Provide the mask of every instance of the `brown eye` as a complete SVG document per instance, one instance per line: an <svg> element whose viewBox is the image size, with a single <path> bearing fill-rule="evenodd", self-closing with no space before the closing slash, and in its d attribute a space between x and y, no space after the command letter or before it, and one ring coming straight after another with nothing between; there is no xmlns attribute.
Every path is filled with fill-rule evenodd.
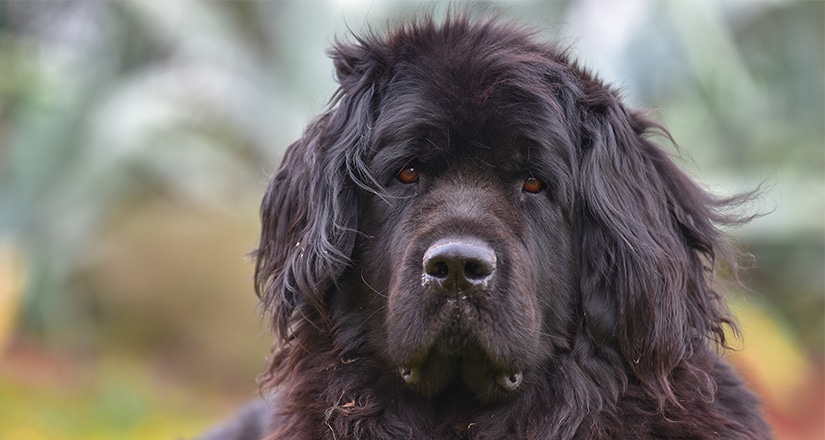
<svg viewBox="0 0 825 440"><path fill-rule="evenodd" d="M526 178L523 184L523 190L530 193L537 193L541 191L545 186L543 181L535 177L531 177Z"/></svg>
<svg viewBox="0 0 825 440"><path fill-rule="evenodd" d="M403 183L408 184L413 183L417 181L419 177L419 172L413 165L407 165L398 172L397 176L398 180Z"/></svg>

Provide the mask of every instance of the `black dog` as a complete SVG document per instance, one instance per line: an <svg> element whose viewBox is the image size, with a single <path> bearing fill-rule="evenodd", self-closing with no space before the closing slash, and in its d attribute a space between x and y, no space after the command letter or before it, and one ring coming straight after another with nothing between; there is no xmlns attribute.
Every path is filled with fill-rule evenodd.
<svg viewBox="0 0 825 440"><path fill-rule="evenodd" d="M722 358L726 326L736 329L722 298L709 283L716 266L733 263L718 226L741 222L723 211L743 198L719 200L700 189L649 136L670 137L663 128L624 106L615 92L572 62L564 52L534 39L530 31L496 19L472 20L460 14L439 23L425 17L383 36L369 35L331 49L340 87L331 105L288 150L262 204L262 234L256 268L257 289L280 342L271 356L263 385L272 398L215 438L244 438L317 439L770 439L756 400Z"/></svg>

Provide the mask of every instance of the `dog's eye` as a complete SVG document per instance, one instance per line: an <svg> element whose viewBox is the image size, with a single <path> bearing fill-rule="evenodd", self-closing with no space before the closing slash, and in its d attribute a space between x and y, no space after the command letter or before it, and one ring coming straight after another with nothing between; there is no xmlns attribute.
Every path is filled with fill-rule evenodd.
<svg viewBox="0 0 825 440"><path fill-rule="evenodd" d="M523 190L530 193L539 193L545 186L544 182L540 179L531 176L526 179L523 184Z"/></svg>
<svg viewBox="0 0 825 440"><path fill-rule="evenodd" d="M407 184L413 183L417 181L419 177L419 171L415 166L411 165L405 165L397 174L397 179L401 182Z"/></svg>

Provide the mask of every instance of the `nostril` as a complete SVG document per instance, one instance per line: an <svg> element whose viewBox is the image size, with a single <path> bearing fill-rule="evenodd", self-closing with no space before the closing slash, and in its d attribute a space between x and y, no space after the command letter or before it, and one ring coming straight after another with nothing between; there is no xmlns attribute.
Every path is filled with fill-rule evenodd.
<svg viewBox="0 0 825 440"><path fill-rule="evenodd" d="M483 261L467 260L464 265L464 274L466 278L470 280L483 279L491 275L493 271L493 267L487 261Z"/></svg>
<svg viewBox="0 0 825 440"><path fill-rule="evenodd" d="M425 268L425 272L426 274L436 278L445 278L449 275L449 270L448 265L444 261L436 260L431 260L426 263Z"/></svg>

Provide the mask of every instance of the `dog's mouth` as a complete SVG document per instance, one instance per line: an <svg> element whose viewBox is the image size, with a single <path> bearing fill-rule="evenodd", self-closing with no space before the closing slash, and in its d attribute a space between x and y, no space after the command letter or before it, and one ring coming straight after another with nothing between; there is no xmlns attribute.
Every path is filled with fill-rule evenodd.
<svg viewBox="0 0 825 440"><path fill-rule="evenodd" d="M517 390L523 381L523 373L520 371L515 371L504 369L494 373L493 378L496 384L505 392L512 392ZM422 364L412 364L399 367L399 372L403 380L408 384L412 386L416 386L420 383L422 374Z"/></svg>
<svg viewBox="0 0 825 440"><path fill-rule="evenodd" d="M473 342L471 337L460 332L448 332L441 337L433 348L425 355L401 364L398 368L398 374L408 387L427 397L435 397L449 390L455 389L454 385L458 385L469 391L481 403L492 403L511 397L523 387L524 373L521 368L502 362L493 361L478 344Z"/></svg>

